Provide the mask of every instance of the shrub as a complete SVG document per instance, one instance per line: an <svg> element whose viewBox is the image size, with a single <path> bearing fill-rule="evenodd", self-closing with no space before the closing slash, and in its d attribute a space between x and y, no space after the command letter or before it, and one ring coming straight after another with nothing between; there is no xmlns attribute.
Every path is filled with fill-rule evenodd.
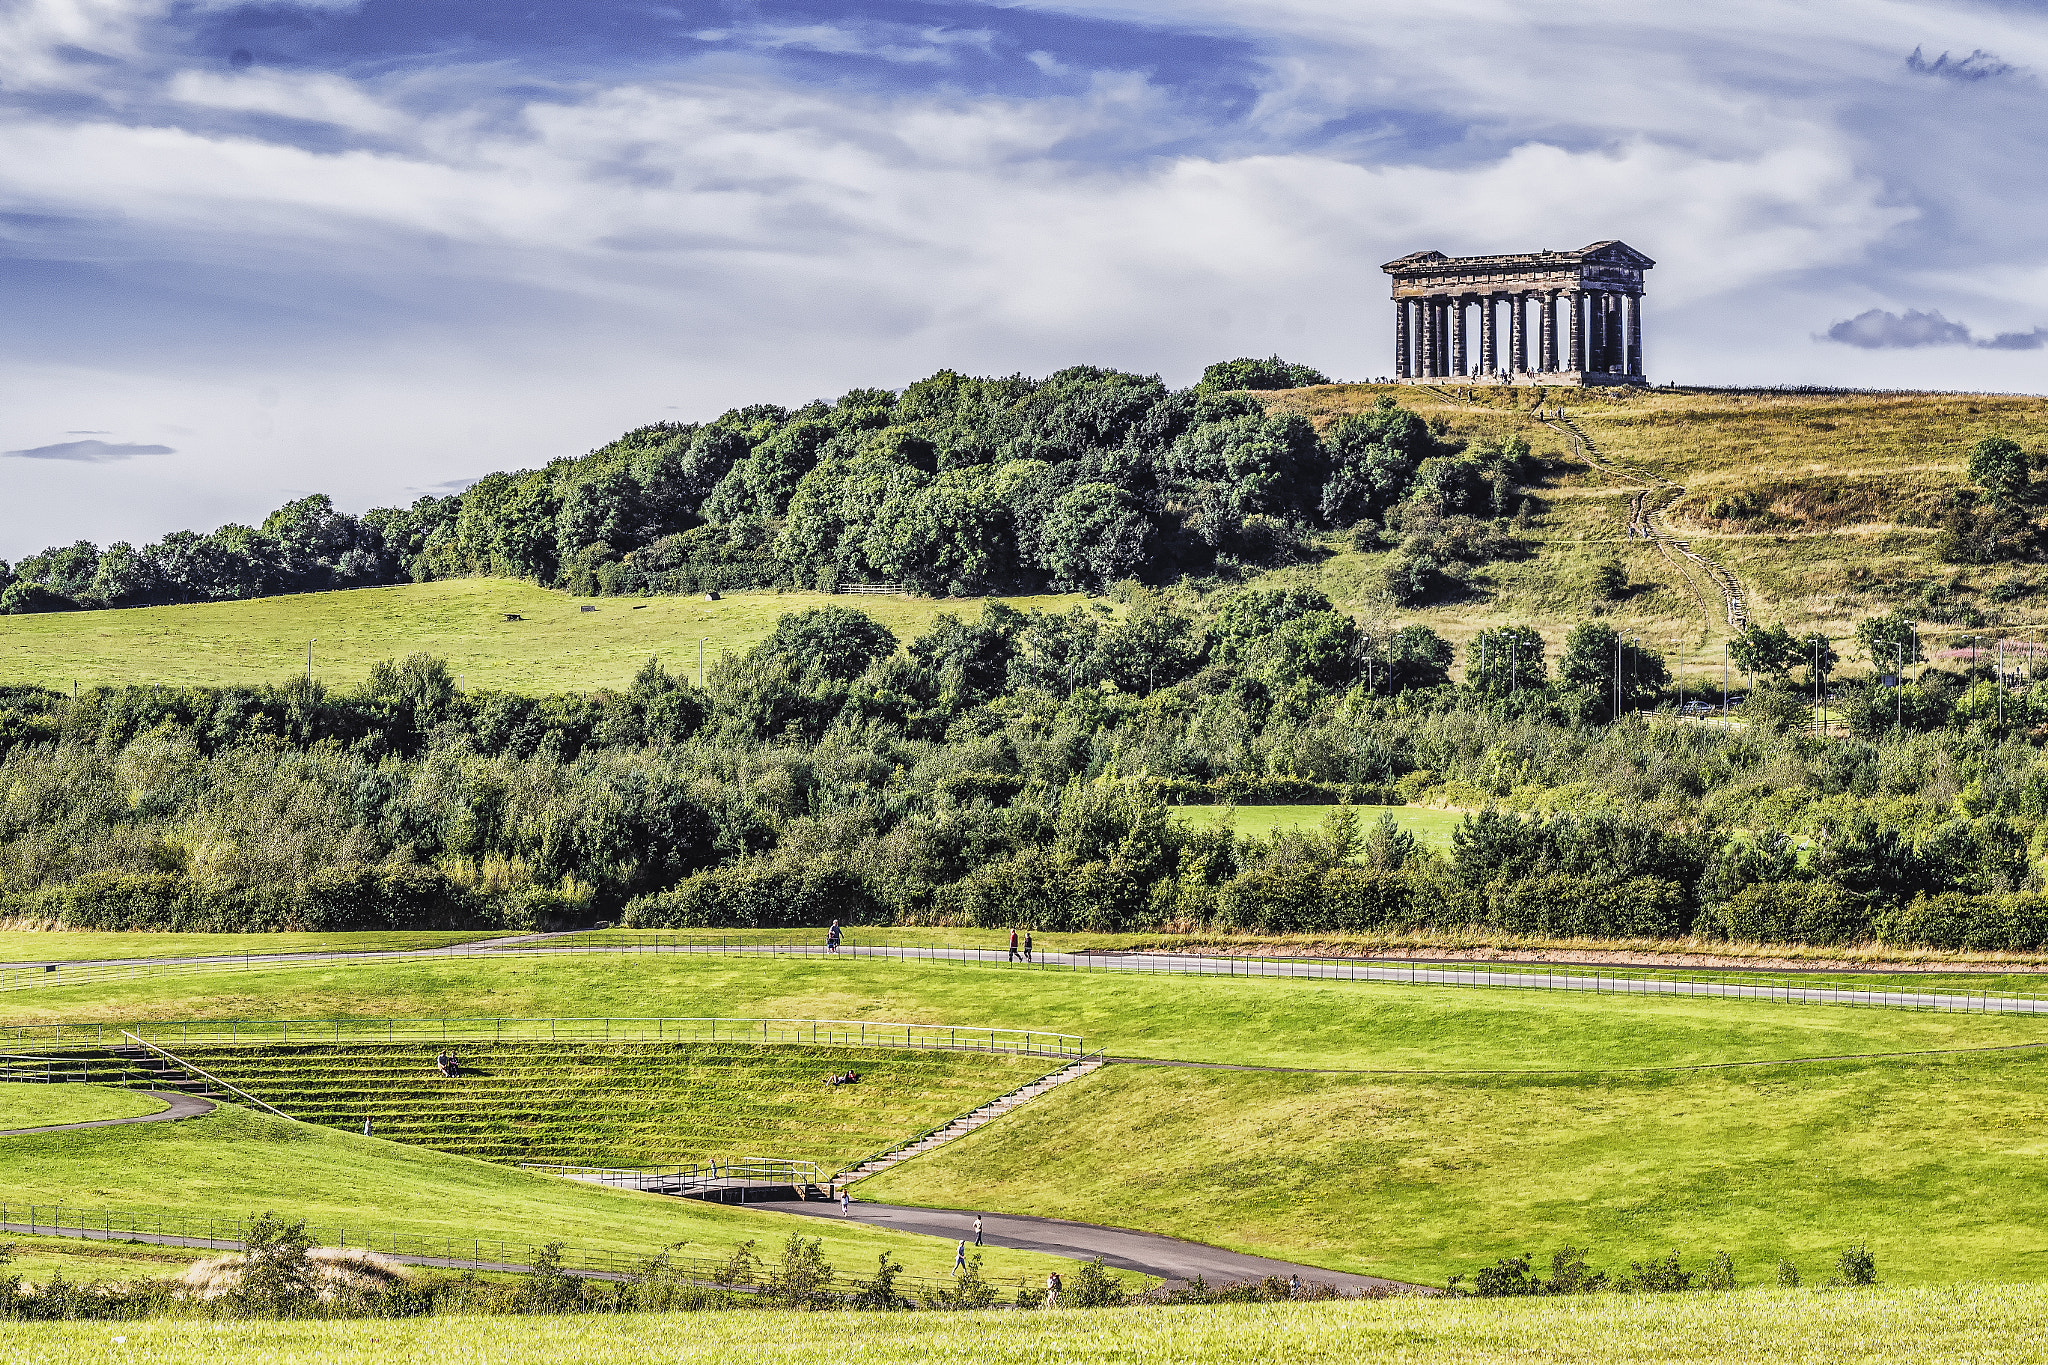
<svg viewBox="0 0 2048 1365"><path fill-rule="evenodd" d="M1776 1284L1781 1288L1798 1288L1801 1283L1801 1276L1797 1265L1788 1258L1780 1257L1776 1267Z"/></svg>
<svg viewBox="0 0 2048 1365"><path fill-rule="evenodd" d="M1621 1292L1644 1293L1679 1292L1695 1288L1698 1276L1681 1268L1679 1255L1675 1250L1662 1257L1631 1263L1630 1271L1616 1279L1615 1288Z"/></svg>
<svg viewBox="0 0 2048 1365"><path fill-rule="evenodd" d="M998 1296L997 1288L985 1278L982 1271L983 1255L978 1252L967 1256L964 1268L957 1272L954 1284L939 1289L932 1295L932 1306L940 1309L965 1311L985 1309L994 1305Z"/></svg>
<svg viewBox="0 0 2048 1365"><path fill-rule="evenodd" d="M872 1279L859 1283L847 1305L855 1310L870 1311L894 1311L911 1308L911 1303L895 1286L903 1267L886 1252L878 1253L876 1270Z"/></svg>
<svg viewBox="0 0 2048 1365"><path fill-rule="evenodd" d="M1878 1282L1875 1258L1864 1242L1844 1249L1837 1259L1833 1278L1829 1282L1832 1287L1845 1287L1874 1285Z"/></svg>
<svg viewBox="0 0 2048 1365"><path fill-rule="evenodd" d="M1097 1256L1081 1266L1062 1298L1068 1305L1079 1308L1091 1308L1123 1305L1128 1296L1121 1281L1104 1267L1101 1257Z"/></svg>
<svg viewBox="0 0 2048 1365"><path fill-rule="evenodd" d="M831 1306L829 1290L833 1268L822 1256L820 1238L805 1239L792 1231L785 1240L780 1265L765 1287L768 1298L779 1306L797 1309L815 1309Z"/></svg>

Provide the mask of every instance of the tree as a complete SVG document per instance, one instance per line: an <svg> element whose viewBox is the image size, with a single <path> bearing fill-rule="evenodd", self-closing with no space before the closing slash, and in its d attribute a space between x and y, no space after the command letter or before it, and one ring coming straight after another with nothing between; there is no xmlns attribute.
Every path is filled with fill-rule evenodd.
<svg viewBox="0 0 2048 1365"><path fill-rule="evenodd" d="M1072 488L1056 500L1039 533L1040 559L1056 586L1067 590L1099 589L1141 571L1151 557L1155 528L1129 493L1107 482L1087 482Z"/></svg>
<svg viewBox="0 0 2048 1365"><path fill-rule="evenodd" d="M1610 711L1617 696L1623 709L1632 709L1655 697L1670 677L1662 655L1623 640L1613 627L1603 622L1586 622L1574 627L1568 635L1558 670L1559 682L1593 700L1605 701Z"/></svg>
<svg viewBox="0 0 2048 1365"><path fill-rule="evenodd" d="M894 653L898 642L886 626L859 610L843 607L822 607L784 615L756 651L764 656L784 658L833 678L850 679L861 675L871 664Z"/></svg>
<svg viewBox="0 0 2048 1365"><path fill-rule="evenodd" d="M1210 657L1222 665L1241 662L1264 640L1288 621L1313 613L1334 611L1334 604L1326 594L1315 588L1258 588L1242 590L1226 598L1210 620Z"/></svg>
<svg viewBox="0 0 2048 1365"><path fill-rule="evenodd" d="M1448 682L1454 655L1453 646L1428 626L1414 624L1396 630L1382 642L1367 641L1363 647L1371 663L1366 672L1375 691L1396 692L1412 688L1439 686Z"/></svg>
<svg viewBox="0 0 2048 1365"><path fill-rule="evenodd" d="M268 1212L253 1220L246 1230L240 1279L233 1296L242 1311L273 1316L289 1316L307 1310L315 1301L320 1271L307 1255L315 1244L303 1221L288 1222Z"/></svg>
<svg viewBox="0 0 2048 1365"><path fill-rule="evenodd" d="M1511 626L1482 630L1467 646L1467 684L1488 695L1502 695L1520 687L1542 687L1545 682L1544 646L1541 636L1532 626Z"/></svg>
<svg viewBox="0 0 2048 1365"><path fill-rule="evenodd" d="M1747 627L1729 643L1729 658L1736 666L1753 675L1766 678L1781 678L1802 659L1802 646L1781 623L1768 628L1752 625Z"/></svg>
<svg viewBox="0 0 2048 1365"><path fill-rule="evenodd" d="M2007 438L1994 436L1978 441L1968 456L1968 470L1971 480L1999 503L2009 505L2025 503L2030 495L2029 462L2025 451L2015 442Z"/></svg>
<svg viewBox="0 0 2048 1365"><path fill-rule="evenodd" d="M962 705L980 705L1000 694L1006 685L1017 634L1027 620L1023 614L1001 602L987 602L978 621L969 623L950 613L940 614L927 632L910 643L909 655L932 674L941 691L956 697Z"/></svg>
<svg viewBox="0 0 2048 1365"><path fill-rule="evenodd" d="M1618 559L1609 559L1596 566L1592 571L1590 585L1593 595L1601 601L1613 601L1619 599L1627 590L1628 582L1625 568Z"/></svg>
<svg viewBox="0 0 2048 1365"><path fill-rule="evenodd" d="M1212 364L1206 367L1200 382L1202 387L1217 390L1274 390L1327 384L1331 382L1323 373L1309 366L1287 362L1275 355L1266 359L1244 358Z"/></svg>
<svg viewBox="0 0 2048 1365"><path fill-rule="evenodd" d="M1801 664L1807 668L1809 683L1826 679L1840 663L1840 658L1829 638L1822 632L1810 632L1799 641Z"/></svg>
<svg viewBox="0 0 2048 1365"><path fill-rule="evenodd" d="M1882 671L1897 672L1904 663L1913 661L1917 653L1916 622L1896 611L1885 615L1866 618L1856 626L1855 635L1866 657Z"/></svg>

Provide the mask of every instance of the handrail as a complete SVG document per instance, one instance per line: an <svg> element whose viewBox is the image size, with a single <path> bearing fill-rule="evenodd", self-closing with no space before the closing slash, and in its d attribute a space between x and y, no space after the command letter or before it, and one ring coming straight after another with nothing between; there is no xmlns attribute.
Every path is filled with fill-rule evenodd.
<svg viewBox="0 0 2048 1365"><path fill-rule="evenodd" d="M124 1029L121 1036L130 1040L133 1044L170 1061L189 1073L197 1075L231 1094L267 1111L278 1117L293 1121L291 1116L252 1095L208 1072L138 1037Z"/></svg>

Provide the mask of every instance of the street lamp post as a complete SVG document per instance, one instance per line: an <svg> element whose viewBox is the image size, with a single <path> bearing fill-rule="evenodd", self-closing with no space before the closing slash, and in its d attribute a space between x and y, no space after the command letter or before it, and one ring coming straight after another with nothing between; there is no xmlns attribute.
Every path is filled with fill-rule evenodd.
<svg viewBox="0 0 2048 1365"><path fill-rule="evenodd" d="M1902 704L1904 680L1903 671L1905 664L1905 644L1901 642L1894 646L1897 654L1897 671L1894 682L1895 700L1895 729L1902 730Z"/></svg>
<svg viewBox="0 0 2048 1365"><path fill-rule="evenodd" d="M307 668L306 677L309 684L312 680L313 656L313 647L317 642L317 637L308 640L307 651Z"/></svg>

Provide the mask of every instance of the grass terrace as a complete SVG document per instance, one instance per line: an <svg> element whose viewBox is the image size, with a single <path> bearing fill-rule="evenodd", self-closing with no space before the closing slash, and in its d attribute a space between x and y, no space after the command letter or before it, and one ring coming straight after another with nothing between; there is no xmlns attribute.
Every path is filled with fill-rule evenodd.
<svg viewBox="0 0 2048 1365"><path fill-rule="evenodd" d="M0 1082L0 1130L86 1122L137 1116L163 1111L168 1105L148 1094L107 1086L73 1083Z"/></svg>
<svg viewBox="0 0 2048 1365"><path fill-rule="evenodd" d="M436 1047L422 1044L304 1044L181 1048L177 1054L301 1120L359 1132L367 1117L380 1138L491 1161L649 1166L744 1154L815 1160L826 1174L881 1149L909 1140L1051 1070L1051 1059L934 1050L697 1043L455 1043L447 1045L461 1060L463 1076L443 1078L433 1064ZM828 1087L826 1077L851 1070L863 1077L857 1085Z"/></svg>

